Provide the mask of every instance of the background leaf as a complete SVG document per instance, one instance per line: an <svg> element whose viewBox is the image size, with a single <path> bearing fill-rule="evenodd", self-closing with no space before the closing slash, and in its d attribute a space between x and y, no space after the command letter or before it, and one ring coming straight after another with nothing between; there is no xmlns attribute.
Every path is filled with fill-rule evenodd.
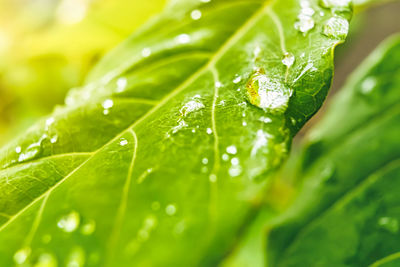
<svg viewBox="0 0 400 267"><path fill-rule="evenodd" d="M399 176L399 157L400 145L398 137L400 116L398 104L399 96L398 91L399 83L400 36L396 36L384 43L366 60L344 88L335 98L321 123L312 130L301 160L301 169L297 176L300 183L300 189L291 207L280 219L279 227L272 232L269 239L269 248L272 256L269 260L277 262L279 266L294 266L314 264L326 266L365 266L377 262L375 266L382 266L380 260L386 257L388 262L398 259L398 221L400 217L398 210L399 198L396 190Z"/></svg>
<svg viewBox="0 0 400 267"><path fill-rule="evenodd" d="M217 264L234 244L243 227L254 218L269 179L260 179L278 168L286 157L293 136L320 107L330 86L333 69L333 48L346 37L351 10L349 6L319 6L317 0L300 5L299 1L215 1L208 3L182 1L170 5L165 13L143 28L103 60L91 74L85 87L71 91L66 100L67 106L59 108L53 114L2 150L0 160L0 213L0 265L35 263L44 259L59 262L86 262L88 266L97 265L127 266L133 262L140 266L176 265L187 266Z"/></svg>

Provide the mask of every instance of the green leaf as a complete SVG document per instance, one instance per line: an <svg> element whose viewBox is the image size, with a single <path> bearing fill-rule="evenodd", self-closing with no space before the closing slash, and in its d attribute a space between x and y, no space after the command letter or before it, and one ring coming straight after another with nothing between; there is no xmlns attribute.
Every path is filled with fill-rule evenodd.
<svg viewBox="0 0 400 267"><path fill-rule="evenodd" d="M269 179L260 179L278 168L285 159L293 136L320 107L330 86L333 69L333 49L346 37L351 7L319 6L316 1L294 1L197 1L174 1L161 16L155 19L105 58L91 74L85 87L72 90L66 100L67 106L56 109L54 113L1 151L0 167L0 266L11 266L13 260L22 263L51 259L60 263L85 261L88 266L128 266L134 263L138 266L203 266L217 264L234 244L243 227L252 220Z"/></svg>
<svg viewBox="0 0 400 267"><path fill-rule="evenodd" d="M398 266L392 260L398 260L399 242L400 198L398 192L400 184L400 141L399 137L400 127L399 89L400 81L400 36L396 36L385 42L365 61L352 77L342 92L337 95L323 120L312 131L302 159L302 169L298 176L302 179L299 192L293 204L280 220L279 227L272 232L269 239L270 260L278 266L365 266L376 263L373 266ZM388 265L384 265L383 262L392 262Z"/></svg>

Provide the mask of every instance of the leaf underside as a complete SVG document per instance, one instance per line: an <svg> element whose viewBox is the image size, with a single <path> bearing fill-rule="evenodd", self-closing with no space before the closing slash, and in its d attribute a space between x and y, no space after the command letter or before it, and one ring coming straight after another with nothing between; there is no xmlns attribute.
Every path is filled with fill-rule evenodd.
<svg viewBox="0 0 400 267"><path fill-rule="evenodd" d="M320 7L316 0L308 2L314 13L311 18L315 25L304 34L294 27L302 11L299 1L240 1L214 0L207 4L196 1L182 1L167 7L166 11L112 52L93 71L86 86L71 91L66 100L67 105L56 109L54 113L3 149L0 156L0 266L10 266L14 263L33 264L45 258L63 264L70 261L84 262L88 266L129 266L133 262L138 266L201 266L217 263L233 245L241 228L253 217L270 174L279 167L286 157L293 136L320 107L330 86L333 70L333 49L346 35L347 29L331 23L333 18L346 25L349 13Z"/></svg>

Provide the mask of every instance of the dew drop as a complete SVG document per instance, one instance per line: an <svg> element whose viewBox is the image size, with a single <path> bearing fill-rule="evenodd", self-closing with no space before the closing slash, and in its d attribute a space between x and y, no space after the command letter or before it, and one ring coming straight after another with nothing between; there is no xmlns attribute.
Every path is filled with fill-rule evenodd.
<svg viewBox="0 0 400 267"><path fill-rule="evenodd" d="M68 214L60 218L60 219L57 224L58 227L65 232L70 233L75 231L78 227L80 223L80 214L75 211L73 211Z"/></svg>
<svg viewBox="0 0 400 267"><path fill-rule="evenodd" d="M21 146L17 146L15 149L15 151L17 154L21 153L22 149Z"/></svg>
<svg viewBox="0 0 400 267"><path fill-rule="evenodd" d="M51 137L50 142L50 143L55 144L58 140L58 135L55 135Z"/></svg>
<svg viewBox="0 0 400 267"><path fill-rule="evenodd" d="M90 235L94 233L96 229L96 222L93 220L91 220L89 221L83 225L82 225L81 229L81 233L84 235Z"/></svg>
<svg viewBox="0 0 400 267"><path fill-rule="evenodd" d="M241 82L242 78L241 76L236 76L233 81L234 84L237 84Z"/></svg>
<svg viewBox="0 0 400 267"><path fill-rule="evenodd" d="M256 139L255 139L251 153L252 158L253 157L256 156L256 155L260 148L267 146L268 142L268 139L271 138L271 135L267 133L262 130L258 130L257 132Z"/></svg>
<svg viewBox="0 0 400 267"><path fill-rule="evenodd" d="M191 18L194 20L198 20L202 17L202 13L201 11L196 9L197 10L193 10L191 13Z"/></svg>
<svg viewBox="0 0 400 267"><path fill-rule="evenodd" d="M263 122L264 123L271 123L272 121L272 119L271 118L262 116L263 117L260 117L259 121Z"/></svg>
<svg viewBox="0 0 400 267"><path fill-rule="evenodd" d="M232 145L228 147L227 147L226 151L228 151L226 152L233 155L237 154L237 150L236 146Z"/></svg>
<svg viewBox="0 0 400 267"><path fill-rule="evenodd" d="M55 122L55 118L53 117L51 117L46 120L46 125L45 130L48 130L51 125Z"/></svg>
<svg viewBox="0 0 400 267"><path fill-rule="evenodd" d="M376 86L377 85L377 81L376 78L372 77L368 77L362 82L361 87L361 93L366 95L371 93Z"/></svg>
<svg viewBox="0 0 400 267"><path fill-rule="evenodd" d="M283 57L282 62L285 66L290 67L294 64L295 60L295 56L291 53L290 52L286 52L284 55L284 59Z"/></svg>
<svg viewBox="0 0 400 267"><path fill-rule="evenodd" d="M213 133L212 129L211 128L207 128L206 132L208 133L206 134L210 134L209 135Z"/></svg>
<svg viewBox="0 0 400 267"><path fill-rule="evenodd" d="M222 156L222 160L224 161L228 161L229 159L229 155L224 153Z"/></svg>
<svg viewBox="0 0 400 267"><path fill-rule="evenodd" d="M188 127L188 125L183 119L179 119L178 121L178 125L172 128L172 134L176 134L178 132L182 129Z"/></svg>
<svg viewBox="0 0 400 267"><path fill-rule="evenodd" d="M122 138L119 143L121 147L122 146L126 146L128 143L128 141L126 139Z"/></svg>
<svg viewBox="0 0 400 267"><path fill-rule="evenodd" d="M208 158L203 158L202 161L203 164L208 164L209 161Z"/></svg>
<svg viewBox="0 0 400 267"><path fill-rule="evenodd" d="M248 95L250 103L256 106L265 110L267 109L272 110L278 110L285 111L292 93L285 85L278 81L265 75L262 71L258 70L255 74L254 73L247 84Z"/></svg>
<svg viewBox="0 0 400 267"><path fill-rule="evenodd" d="M350 9L351 0L320 0L320 5L325 8L334 9L340 11L346 11Z"/></svg>
<svg viewBox="0 0 400 267"><path fill-rule="evenodd" d="M44 139L43 136L39 141L28 146L28 147L24 153L20 153L18 160L18 162L22 162L33 159L34 158L40 153L42 149L41 144Z"/></svg>
<svg viewBox="0 0 400 267"><path fill-rule="evenodd" d="M176 206L174 204L170 204L168 205L167 205L165 210L167 215L172 216L176 214L177 210Z"/></svg>
<svg viewBox="0 0 400 267"><path fill-rule="evenodd" d="M57 261L55 257L52 254L48 253L42 253L38 258L38 260L34 267L57 267Z"/></svg>
<svg viewBox="0 0 400 267"><path fill-rule="evenodd" d="M239 165L233 165L229 170L229 172L228 170L230 176L232 177L236 177L240 175L242 172L242 167Z"/></svg>
<svg viewBox="0 0 400 267"><path fill-rule="evenodd" d="M323 34L327 36L328 37L336 39L342 39L346 38L349 28L349 24L347 20L343 18L339 17L331 17L325 24L323 30Z"/></svg>
<svg viewBox="0 0 400 267"><path fill-rule="evenodd" d="M209 177L209 181L213 183L215 183L217 180L217 175L213 174L212 173Z"/></svg>
<svg viewBox="0 0 400 267"><path fill-rule="evenodd" d="M24 264L30 255L31 253L31 248L27 247L26 247L19 250L14 254L13 258L16 264Z"/></svg>
<svg viewBox="0 0 400 267"><path fill-rule="evenodd" d="M112 108L114 104L113 100L109 99L105 100L102 104L102 105L104 109L108 109Z"/></svg>
<svg viewBox="0 0 400 267"><path fill-rule="evenodd" d="M310 30L314 28L315 24L315 23L312 17L308 16L299 16L299 18L297 22L295 24L295 29L296 29L301 32L305 34L309 32Z"/></svg>
<svg viewBox="0 0 400 267"><path fill-rule="evenodd" d="M231 164L235 166L239 165L239 161L240 162L238 158L232 158L231 160Z"/></svg>
<svg viewBox="0 0 400 267"><path fill-rule="evenodd" d="M150 56L152 52L150 48L143 48L141 52L142 56L145 58L149 57Z"/></svg>
<svg viewBox="0 0 400 267"><path fill-rule="evenodd" d="M394 234L398 232L399 230L399 223L397 219L396 218L388 217L380 217L378 221L378 225L383 228Z"/></svg>
<svg viewBox="0 0 400 267"><path fill-rule="evenodd" d="M80 247L75 247L70 254L67 261L66 266L69 267L80 267L84 266L85 262L85 254L84 250Z"/></svg>
<svg viewBox="0 0 400 267"><path fill-rule="evenodd" d="M180 110L181 117L182 116L187 116L188 114L199 110L205 108L205 106L199 99L195 99L186 103Z"/></svg>
<svg viewBox="0 0 400 267"><path fill-rule="evenodd" d="M181 34L176 37L176 41L181 44L186 44L190 42L191 40L191 39L190 35L186 34Z"/></svg>
<svg viewBox="0 0 400 267"><path fill-rule="evenodd" d="M127 85L127 79L123 77L121 79L120 77L117 81L117 87L116 91L118 92L122 92L126 89Z"/></svg>
<svg viewBox="0 0 400 267"><path fill-rule="evenodd" d="M247 126L247 122L245 121L243 121L242 124L242 126L246 127Z"/></svg>

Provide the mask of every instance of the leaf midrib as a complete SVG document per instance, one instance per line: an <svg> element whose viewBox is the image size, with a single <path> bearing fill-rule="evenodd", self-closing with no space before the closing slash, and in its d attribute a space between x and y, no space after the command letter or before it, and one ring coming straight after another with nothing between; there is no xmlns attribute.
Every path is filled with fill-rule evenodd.
<svg viewBox="0 0 400 267"><path fill-rule="evenodd" d="M274 0L266 0L264 4L257 10L254 13L245 23L234 32L230 38L228 38L216 53L205 65L194 73L179 86L161 100L161 101L138 120L129 126L101 147L94 151L89 157L62 179L53 186L36 198L30 203L13 216L5 223L0 228L0 232L1 232L16 219L45 196L50 193L75 173L95 156L100 151L115 141L128 131L134 128L157 111L167 103L174 97L185 89L204 73L215 65L215 64L232 46L234 44L251 28L266 11Z"/></svg>

